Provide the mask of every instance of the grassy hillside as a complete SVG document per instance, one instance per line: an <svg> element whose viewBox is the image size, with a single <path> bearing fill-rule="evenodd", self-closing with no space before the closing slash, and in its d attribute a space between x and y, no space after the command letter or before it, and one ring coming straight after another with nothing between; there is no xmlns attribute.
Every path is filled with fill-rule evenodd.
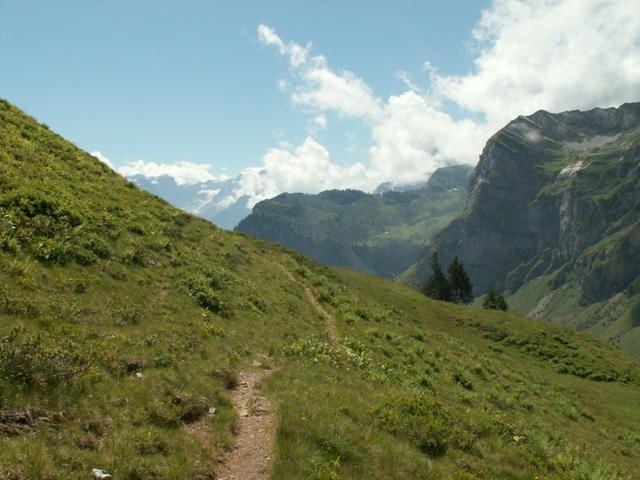
<svg viewBox="0 0 640 480"><path fill-rule="evenodd" d="M228 397L240 371L257 358L277 368L262 387L276 408L277 432L273 479L533 479L635 479L640 473L640 370L638 361L583 334L513 315L473 310L432 301L407 288L376 277L323 267L300 254L220 229L175 209L131 184L6 102L0 102L0 478L22 479L88 478L93 467L105 469L117 479L174 479L213 478L222 451L231 448L237 416ZM335 318L339 340L329 342L323 320L304 294L305 285Z"/></svg>
<svg viewBox="0 0 640 480"><path fill-rule="evenodd" d="M326 264L350 268L369 273L390 277L402 272L415 263L429 238L442 229L463 209L466 196L466 189L473 169L465 164L437 169L426 184L421 188L405 191L388 191L381 194L369 194L354 190L341 191L335 190L326 191L316 195L302 194L284 194L256 205L250 215L239 223L237 230L266 240L279 243L302 252Z"/></svg>

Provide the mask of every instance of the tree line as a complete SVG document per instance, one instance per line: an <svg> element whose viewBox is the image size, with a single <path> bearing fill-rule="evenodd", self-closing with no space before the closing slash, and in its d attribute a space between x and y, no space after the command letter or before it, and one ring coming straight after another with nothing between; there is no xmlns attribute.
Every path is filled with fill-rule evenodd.
<svg viewBox="0 0 640 480"><path fill-rule="evenodd" d="M423 293L427 296L433 299L460 304L470 304L473 300L473 285L463 265L456 256L447 269L447 276L443 271L439 263L437 252L433 252L430 265L432 272L428 278L422 289ZM492 289L485 295L483 302L484 309L504 310L508 310L508 306L503 295Z"/></svg>

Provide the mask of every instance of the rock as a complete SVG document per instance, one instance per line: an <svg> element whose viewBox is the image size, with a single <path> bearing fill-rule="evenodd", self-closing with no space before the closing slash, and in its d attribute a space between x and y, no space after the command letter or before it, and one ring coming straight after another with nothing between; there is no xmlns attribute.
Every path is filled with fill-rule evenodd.
<svg viewBox="0 0 640 480"><path fill-rule="evenodd" d="M640 201L638 155L639 143L631 132L637 132L640 125L640 102L616 108L554 114L542 111L515 119L494 135L485 146L470 186L465 214L454 221L436 236L431 248L425 251L419 265L418 281L430 274L428 264L432 249L438 250L441 264L447 266L456 255L463 263L474 285L474 293L479 296L492 288L513 293L532 279L550 274L563 266L563 275L580 285L587 302L601 301L626 288L640 273L640 242L637 224ZM591 248L607 237L615 240L622 246L617 248ZM577 142L587 147L586 153L572 153L570 146ZM567 281L558 277L556 288Z"/></svg>
<svg viewBox="0 0 640 480"><path fill-rule="evenodd" d="M92 477L95 479L101 480L110 479L112 478L112 476L106 472L102 470L97 468L93 468L92 471Z"/></svg>

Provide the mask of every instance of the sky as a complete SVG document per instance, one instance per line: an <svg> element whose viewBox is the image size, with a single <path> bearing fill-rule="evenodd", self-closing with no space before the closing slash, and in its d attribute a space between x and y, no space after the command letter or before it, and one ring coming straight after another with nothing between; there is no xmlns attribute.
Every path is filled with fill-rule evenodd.
<svg viewBox="0 0 640 480"><path fill-rule="evenodd" d="M476 164L487 138L515 117L542 109L553 111L615 106L640 99L640 3L624 0L363 1L185 1L0 0L0 97L9 100L84 149L103 159L123 174L172 175L180 184L237 176L236 196L247 195L253 202L287 191L317 192L329 188L358 188L370 191L386 180L405 185L423 181L438 167L458 163Z"/></svg>

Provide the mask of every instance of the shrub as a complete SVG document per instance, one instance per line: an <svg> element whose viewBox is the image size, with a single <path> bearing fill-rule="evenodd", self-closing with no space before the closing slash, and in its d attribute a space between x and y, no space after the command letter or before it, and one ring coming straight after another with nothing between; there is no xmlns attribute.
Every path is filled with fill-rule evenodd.
<svg viewBox="0 0 640 480"><path fill-rule="evenodd" d="M464 370L456 369L453 373L452 378L459 384L464 388L468 390L473 390L473 385L471 381Z"/></svg>
<svg viewBox="0 0 640 480"><path fill-rule="evenodd" d="M21 328L15 328L9 335L0 339L0 379L17 386L30 388L35 387L45 388L52 387L75 380L82 375L87 366L88 362L79 352L76 343L71 339L45 342L42 336L27 336Z"/></svg>
<svg viewBox="0 0 640 480"><path fill-rule="evenodd" d="M122 259L126 263L141 266L145 266L145 256L143 247L139 244L134 244L125 252Z"/></svg>
<svg viewBox="0 0 640 480"><path fill-rule="evenodd" d="M405 439L412 443L427 455L434 457L445 455L450 443L451 421L451 412L432 398L422 394L405 394L389 400L372 410L372 416L380 427L397 437Z"/></svg>
<svg viewBox="0 0 640 480"><path fill-rule="evenodd" d="M223 317L229 317L231 314L231 309L228 304L224 301L221 295L218 291L222 286L221 282L211 271L206 274L196 274L189 277L186 282L189 293L197 302L201 307L210 311Z"/></svg>
<svg viewBox="0 0 640 480"><path fill-rule="evenodd" d="M138 325L143 317L142 311L136 307L132 305L125 304L123 305L119 305L112 308L112 314L116 319L117 323L121 325Z"/></svg>
<svg viewBox="0 0 640 480"><path fill-rule="evenodd" d="M0 313L28 318L32 318L38 316L38 311L35 306L20 295L10 290L5 286L0 286Z"/></svg>

